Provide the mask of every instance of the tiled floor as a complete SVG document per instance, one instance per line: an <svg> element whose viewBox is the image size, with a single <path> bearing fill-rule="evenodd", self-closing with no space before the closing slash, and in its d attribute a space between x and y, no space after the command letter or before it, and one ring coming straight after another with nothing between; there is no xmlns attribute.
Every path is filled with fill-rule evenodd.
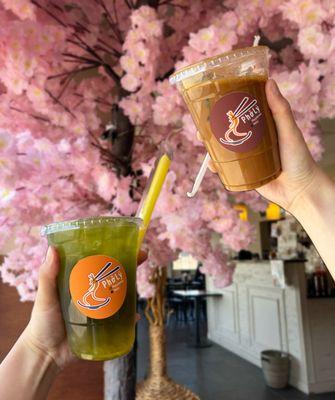
<svg viewBox="0 0 335 400"><path fill-rule="evenodd" d="M308 396L292 388L284 390L272 390L266 386L260 369L230 352L216 345L203 349L195 349L188 346L193 330L191 326L187 327L183 324L172 321L167 331L168 365L168 374L176 381L185 385L199 395L201 400L308 400L335 400L335 393L329 394ZM143 379L147 370L148 342L146 323L143 317L138 326L138 379Z"/></svg>

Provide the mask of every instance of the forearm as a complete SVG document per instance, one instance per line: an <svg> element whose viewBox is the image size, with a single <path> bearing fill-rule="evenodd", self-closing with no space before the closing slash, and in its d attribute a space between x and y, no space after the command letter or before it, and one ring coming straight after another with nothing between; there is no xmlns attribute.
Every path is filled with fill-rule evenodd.
<svg viewBox="0 0 335 400"><path fill-rule="evenodd" d="M335 184L323 171L318 169L313 180L303 193L292 205L289 210L298 220L302 225L310 237L334 279L335 279Z"/></svg>
<svg viewBox="0 0 335 400"><path fill-rule="evenodd" d="M57 373L58 369L53 359L47 354L29 342L25 340L24 332L13 347L10 352L0 365L0 399L5 400L42 400L46 399L49 389Z"/></svg>

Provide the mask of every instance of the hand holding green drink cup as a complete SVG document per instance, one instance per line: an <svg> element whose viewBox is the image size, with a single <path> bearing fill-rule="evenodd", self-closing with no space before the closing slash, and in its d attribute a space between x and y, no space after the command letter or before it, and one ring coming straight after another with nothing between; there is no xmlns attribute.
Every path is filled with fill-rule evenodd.
<svg viewBox="0 0 335 400"><path fill-rule="evenodd" d="M138 217L100 217L55 223L45 226L42 230L42 234L47 236L48 243L57 249L60 260L60 272L58 276L58 291L69 344L73 353L80 358L90 360L104 360L116 358L129 352L133 345L135 337L136 297L136 270L138 251L150 219L155 204L166 176L170 163L170 158L164 154L159 160L148 183L144 198L137 213Z"/></svg>

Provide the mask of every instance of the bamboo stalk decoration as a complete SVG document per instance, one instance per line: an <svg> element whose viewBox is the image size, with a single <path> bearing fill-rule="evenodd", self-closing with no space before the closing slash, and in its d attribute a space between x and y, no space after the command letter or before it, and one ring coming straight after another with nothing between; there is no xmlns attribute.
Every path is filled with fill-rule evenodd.
<svg viewBox="0 0 335 400"><path fill-rule="evenodd" d="M148 300L145 312L146 317L149 323L150 351L150 364L148 377L137 385L136 400L199 400L199 397L186 388L174 382L167 374L166 349L165 320L165 296L166 268L158 268L153 275L152 280L156 287L156 293L154 297Z"/></svg>

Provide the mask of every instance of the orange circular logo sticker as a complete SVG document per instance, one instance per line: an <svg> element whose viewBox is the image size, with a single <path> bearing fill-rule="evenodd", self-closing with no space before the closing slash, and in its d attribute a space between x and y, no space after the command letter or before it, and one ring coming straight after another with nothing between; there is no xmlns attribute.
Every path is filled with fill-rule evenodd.
<svg viewBox="0 0 335 400"><path fill-rule="evenodd" d="M103 255L94 255L83 258L77 262L71 271L69 283L71 297L73 302L79 311L88 317L95 319L101 319L109 317L116 313L120 309L124 302L127 290L127 277L123 266L116 259Z"/></svg>

